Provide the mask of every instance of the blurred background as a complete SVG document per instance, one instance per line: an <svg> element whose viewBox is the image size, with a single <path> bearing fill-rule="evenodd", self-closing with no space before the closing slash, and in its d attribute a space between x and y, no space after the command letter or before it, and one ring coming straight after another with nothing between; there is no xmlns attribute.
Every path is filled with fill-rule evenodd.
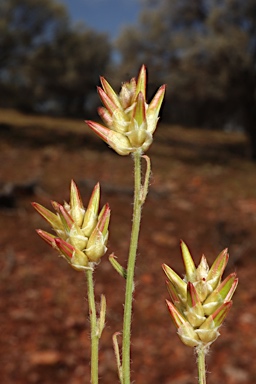
<svg viewBox="0 0 256 384"><path fill-rule="evenodd" d="M167 294L161 265L164 261L180 274L184 274L179 249L180 237L188 244L197 264L203 252L211 263L223 248L229 247L230 259L227 273L237 271L240 281L232 309L221 331L222 335L214 344L208 359L208 383L240 384L256 382L255 351L256 195L256 0L78 0L0 0L0 254L0 283L1 289L0 312L0 370L2 384L57 383L89 383L89 326L87 318L86 285L83 274L74 271L37 237L35 228L47 229L47 225L32 209L30 202L34 200L50 208L50 200L68 200L70 180L74 179L79 186L86 205L94 185L100 180L102 187L102 204L109 200L112 210L109 246L109 253L114 252L124 266L127 258L132 209L132 160L117 155L89 131L83 119L97 119L97 108L100 104L96 90L100 75L105 76L117 92L121 83L137 75L142 63L148 68L148 100L161 84L167 84L167 92L154 142L148 153L152 159L153 171L149 196L144 208L136 278L136 292L134 301L132 363L133 379L140 384L195 384L197 375L193 350L181 345L164 303ZM113 270L105 256L95 273L97 299L102 292L106 294L108 306L107 321L100 349L100 375L102 384L117 382L114 354L111 345L112 333L122 330L122 313L124 298L124 282Z"/></svg>

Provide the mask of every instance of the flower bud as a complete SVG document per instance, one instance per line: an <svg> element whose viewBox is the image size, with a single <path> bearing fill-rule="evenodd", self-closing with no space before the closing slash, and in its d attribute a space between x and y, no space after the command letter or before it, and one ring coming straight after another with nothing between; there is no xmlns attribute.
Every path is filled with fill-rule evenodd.
<svg viewBox="0 0 256 384"><path fill-rule="evenodd" d="M158 120L158 115L162 104L165 91L165 85L161 86L155 95L150 104L146 104L146 69L144 65L141 68L137 81L133 78L130 82L124 82L118 96L104 77L100 77L102 88L98 88L99 95L104 106L98 109L98 113L107 127L92 121L86 121L87 125L101 138L120 155L127 155L138 150L142 152L147 151L153 140L152 136L156 128Z"/></svg>
<svg viewBox="0 0 256 384"><path fill-rule="evenodd" d="M99 184L96 184L89 202L88 209L84 208L79 191L74 181L72 181L70 191L70 203L65 203L62 205L54 201L51 203L56 213L55 214L40 205L36 203L32 203L33 206L53 228L57 236L51 234L41 230L37 230L37 233L51 246L59 251L60 255L64 257L73 268L80 271L88 268L92 268L93 263L98 262L107 250L106 245L108 237L108 228L110 216L110 209L107 203L98 214L99 209L100 189Z"/></svg>
<svg viewBox="0 0 256 384"><path fill-rule="evenodd" d="M168 266L164 264L163 269L168 279L167 286L172 302L167 301L167 305L172 318L178 330L178 334L183 343L189 346L196 347L200 345L207 346L211 344L219 335L219 328L223 322L232 305L231 299L238 284L238 280L235 273L230 274L222 283L221 279L228 260L228 254L226 249L220 253L210 268L204 255L203 255L197 269L185 243L181 241L181 250L186 272L184 279L182 279Z"/></svg>

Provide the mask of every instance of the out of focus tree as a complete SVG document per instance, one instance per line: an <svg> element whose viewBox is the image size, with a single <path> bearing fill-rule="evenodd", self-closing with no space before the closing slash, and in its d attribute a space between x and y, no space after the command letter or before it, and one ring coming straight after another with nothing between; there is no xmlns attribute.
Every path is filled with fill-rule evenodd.
<svg viewBox="0 0 256 384"><path fill-rule="evenodd" d="M150 72L150 78L154 77L154 83L166 82L168 86L168 107L165 111L173 121L200 126L226 127L243 126L248 134L251 145L252 156L256 161L256 102L255 98L256 90L256 0L161 0L157 1L143 0L146 5L140 16L140 23L134 28L130 27L125 29L117 41L117 46L124 59L121 64L121 68L126 67L133 62L137 64L144 62L148 65Z"/></svg>
<svg viewBox="0 0 256 384"><path fill-rule="evenodd" d="M82 24L74 27L70 25L70 21L65 8L53 0L0 0L0 93L5 96L1 98L1 105L20 107L28 111L37 110L46 112L50 110L55 113L76 115L83 114L87 107L88 111L92 102L91 91L95 96L95 86L98 82L99 74L103 73L109 61L111 49L107 36L93 31Z"/></svg>
<svg viewBox="0 0 256 384"><path fill-rule="evenodd" d="M30 57L40 44L50 40L58 30L63 28L67 23L68 17L64 7L51 0L0 0L0 80L1 104L7 104L15 102L19 104L20 101L22 104L25 99L28 103L29 98L24 97L24 92L27 88L27 80L24 71L29 64Z"/></svg>
<svg viewBox="0 0 256 384"><path fill-rule="evenodd" d="M56 36L48 43L43 44L35 51L31 61L29 76L30 80L34 86L35 99L42 104L52 101L58 102L58 108L62 113L70 115L80 115L84 113L85 109L90 110L90 104L93 100L95 94L96 86L99 80L99 75L104 72L108 64L110 57L111 48L106 35L98 33L81 25L79 29L64 31Z"/></svg>

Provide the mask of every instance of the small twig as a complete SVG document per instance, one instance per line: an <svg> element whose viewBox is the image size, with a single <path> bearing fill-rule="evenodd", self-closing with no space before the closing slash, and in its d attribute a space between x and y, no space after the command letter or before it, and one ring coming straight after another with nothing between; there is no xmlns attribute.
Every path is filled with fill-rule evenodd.
<svg viewBox="0 0 256 384"><path fill-rule="evenodd" d="M146 161L146 170L144 182L143 186L141 186L141 204L143 205L147 196L148 192L149 182L151 171L151 163L150 159L147 155L143 155L142 158L144 158Z"/></svg>
<svg viewBox="0 0 256 384"><path fill-rule="evenodd" d="M121 265L117 260L115 255L114 254L113 252L109 257L109 260L114 269L124 278L126 279L127 277L127 270L123 267Z"/></svg>
<svg viewBox="0 0 256 384"><path fill-rule="evenodd" d="M120 351L117 339L118 336L122 334L120 332L116 332L112 337L114 350L116 359L118 374L119 380L121 384L123 384L123 379L122 366L120 356Z"/></svg>

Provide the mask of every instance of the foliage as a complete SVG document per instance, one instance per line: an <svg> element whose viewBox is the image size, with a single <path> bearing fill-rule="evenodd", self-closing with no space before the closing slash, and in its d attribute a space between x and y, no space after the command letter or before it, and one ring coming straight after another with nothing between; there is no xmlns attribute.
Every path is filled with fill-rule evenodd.
<svg viewBox="0 0 256 384"><path fill-rule="evenodd" d="M97 103L93 90L100 74L106 74L113 79L114 87L119 81L134 75L142 63L146 62L152 76L148 85L150 96L156 89L158 83L167 83L166 103L168 107L163 109L163 119L184 125L232 130L246 129L251 145L251 157L256 160L256 102L255 98L256 88L256 0L144 0L138 24L126 27L117 39L115 45L119 55L120 63L111 56L111 45L107 36L90 29L83 25L72 27L65 7L53 0L0 0L0 90L2 95L1 106L10 107L18 107L28 111L48 112L78 116L87 114L92 117ZM135 73L129 73L133 67Z"/></svg>
<svg viewBox="0 0 256 384"><path fill-rule="evenodd" d="M49 110L50 104L62 114L81 114L85 107L86 96L95 84L99 73L103 71L108 61L110 49L107 37L93 31L82 25L75 27L71 27L66 8L53 0L39 0L35 2L31 0L12 0L8 1L0 0L0 82L0 92L6 96L0 103L4 106L13 106L28 110L38 109L43 110Z"/></svg>
<svg viewBox="0 0 256 384"><path fill-rule="evenodd" d="M90 97L94 93L95 85L98 81L98 76L105 68L109 59L110 46L105 35L99 34L80 25L80 29L70 30L65 30L58 34L48 43L43 44L35 51L31 61L29 76L31 87L35 84L34 92L36 100L43 104L57 99L57 106L61 114L76 115L83 115L86 104L87 102L87 109L92 108L89 104L91 100ZM56 109L56 102L52 107Z"/></svg>
<svg viewBox="0 0 256 384"><path fill-rule="evenodd" d="M165 111L165 116L172 121L189 125L238 128L244 126L248 133L252 146L252 155L256 160L256 133L255 129L256 111L255 92L256 88L255 71L256 45L255 37L256 27L256 0L216 0L212 1L202 0L162 0L157 3L146 1L146 5L140 16L140 23L134 28L130 27L125 29L117 41L117 46L122 55L121 68L130 66L135 57L138 66L142 61L147 62L155 77L154 82L166 82L168 86L168 107Z"/></svg>

